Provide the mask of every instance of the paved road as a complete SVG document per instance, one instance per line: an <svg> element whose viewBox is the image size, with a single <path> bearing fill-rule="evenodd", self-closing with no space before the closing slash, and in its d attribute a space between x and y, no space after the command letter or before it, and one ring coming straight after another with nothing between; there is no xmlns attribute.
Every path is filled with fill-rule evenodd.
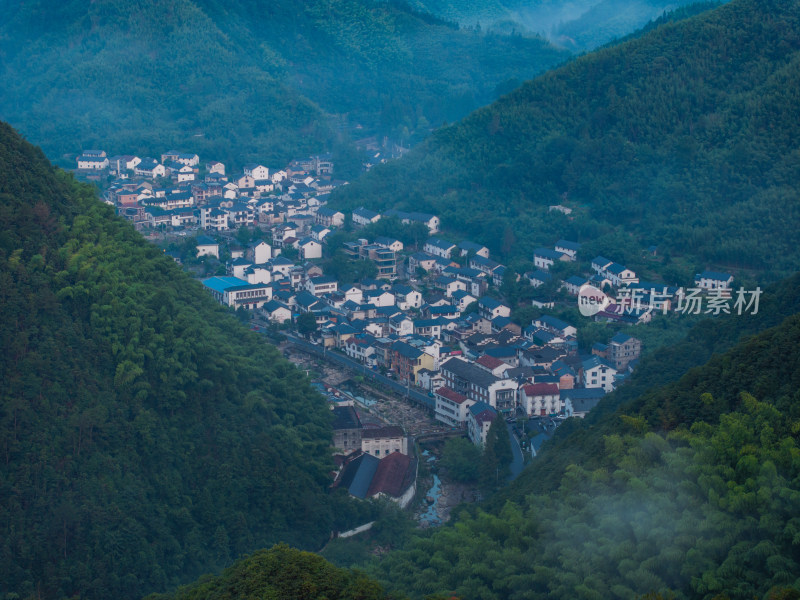
<svg viewBox="0 0 800 600"><path fill-rule="evenodd" d="M322 346L314 344L290 334L285 334L290 342L304 350L328 360L336 362L361 374L365 377L389 387L398 394L420 404L433 411L435 407L435 400L427 395L419 392L375 371L339 352L324 350Z"/></svg>

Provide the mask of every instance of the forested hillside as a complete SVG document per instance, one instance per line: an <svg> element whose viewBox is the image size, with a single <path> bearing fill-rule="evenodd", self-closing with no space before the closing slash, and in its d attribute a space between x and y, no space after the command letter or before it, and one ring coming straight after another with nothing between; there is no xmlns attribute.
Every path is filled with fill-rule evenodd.
<svg viewBox="0 0 800 600"><path fill-rule="evenodd" d="M800 315L795 314L778 326L748 338L670 384L631 398L606 398L612 407L586 423L564 424L558 435L509 490L482 509L464 509L455 523L429 536L418 537L405 548L370 566L370 571L391 588L419 597L432 592L451 592L463 598L640 598L655 592L666 598L793 598L800 592L800 568L796 548L800 532L800 447L797 440L800 429ZM794 277L774 290L764 318L747 324L733 316L724 322L718 348L780 316L782 310L800 310L800 277ZM713 334L704 325L692 336L709 335L706 345L714 347ZM674 377L670 363L659 363L668 373L659 377L667 381ZM652 362L638 372L659 367Z"/></svg>
<svg viewBox="0 0 800 600"><path fill-rule="evenodd" d="M0 29L0 75L5 83L0 90L0 115L56 159L99 145L112 153L157 154L174 147L238 165L255 160L282 166L297 154L335 149L347 141L349 130L354 138L379 133L408 144L428 134L429 129L460 118L494 99L508 80L522 81L565 59L569 54L538 38L479 34L415 11L401 1L379 2L360 0L261 3L253 0L177 0L130 3L119 0L99 0L95 2L38 0L24 3L6 3Z"/></svg>
<svg viewBox="0 0 800 600"><path fill-rule="evenodd" d="M281 544L268 550L262 550L236 563L219 576L206 579L180 589L173 594L162 594L150 596L146 600L234 600L248 598L307 600L380 600L388 597L380 585L364 576L345 569L337 568L318 555L293 549Z"/></svg>
<svg viewBox="0 0 800 600"><path fill-rule="evenodd" d="M93 189L52 168L41 152L22 140L9 126L0 123L0 291L4 316L0 321L0 512L0 595L6 598L134 598L169 588L225 566L240 555L281 541L317 550L345 516L354 514L347 501L328 496L330 416L323 399L312 390L305 377L273 348L218 306L200 286L97 199Z"/></svg>
<svg viewBox="0 0 800 600"><path fill-rule="evenodd" d="M683 258L691 267L748 270L768 279L789 275L800 261L794 228L785 226L800 219L796 182L800 171L800 121L795 116L800 108L800 5L796 2L738 0L686 20L662 25L642 37L591 54L541 76L456 125L439 130L404 159L375 169L339 194L339 205L428 210L440 214L443 225L486 244L495 252L530 259L533 248L563 238L608 245L618 262L654 243L667 261ZM575 209L570 217L547 210L558 203Z"/></svg>

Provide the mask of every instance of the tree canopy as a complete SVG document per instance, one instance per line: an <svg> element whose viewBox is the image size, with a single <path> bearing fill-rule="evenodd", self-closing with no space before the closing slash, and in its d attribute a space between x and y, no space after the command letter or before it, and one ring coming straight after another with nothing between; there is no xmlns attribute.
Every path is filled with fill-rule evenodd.
<svg viewBox="0 0 800 600"><path fill-rule="evenodd" d="M494 99L496 85L511 78L527 79L569 56L539 37L478 34L416 10L403 1L377 2L359 0L290 2L286 0L225 2L217 0L149 0L132 4L121 0L37 2L7 5L0 27L0 75L5 83L0 91L0 114L63 166L75 167L61 160L86 148L103 148L114 154L157 155L173 148L226 162L231 169L255 160L280 169L290 160L309 153L334 151L336 165L346 174L360 171L360 157L354 160L350 136L389 135L405 147L427 135L433 126L460 118Z"/></svg>
<svg viewBox="0 0 800 600"><path fill-rule="evenodd" d="M0 381L0 595L24 597L134 598L175 586L222 567L241 555L281 541L317 550L334 529L349 528L363 518L344 496L329 494L331 412L304 376L258 335L248 331L205 290L98 199L93 189L52 168L39 150L26 143L8 126L0 123L0 285L4 315L0 323Z"/></svg>
<svg viewBox="0 0 800 600"><path fill-rule="evenodd" d="M594 52L546 73L454 125L444 127L402 159L378 167L333 196L340 207L394 208L438 213L443 227L487 245L496 256L530 258L535 247L551 245L560 238L583 242L586 252L606 255L623 264L637 264L644 248L655 244L664 258L664 275L687 277L709 267L775 280L793 273L800 258L791 223L800 220L796 175L800 167L798 97L790 91L800 87L800 12L795 2L734 1L677 23L664 23L638 38ZM569 216L548 207L562 204L574 211ZM510 230L516 243L507 245Z"/></svg>

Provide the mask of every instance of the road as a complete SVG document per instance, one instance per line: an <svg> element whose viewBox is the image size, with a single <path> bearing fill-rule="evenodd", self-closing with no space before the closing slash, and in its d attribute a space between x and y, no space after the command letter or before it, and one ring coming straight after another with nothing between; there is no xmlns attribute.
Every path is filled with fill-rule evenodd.
<svg viewBox="0 0 800 600"><path fill-rule="evenodd" d="M382 384L390 388L400 395L418 403L433 411L435 407L435 400L428 396L398 382L375 371L339 352L327 351L321 346L314 344L290 334L286 333L287 339L293 344L312 354L319 356L326 360L330 360L361 374L365 377ZM520 474L524 467L524 459L522 450L510 424L506 423L508 429L512 454L512 461L510 465L511 474L508 480L513 480Z"/></svg>
<svg viewBox="0 0 800 600"><path fill-rule="evenodd" d="M435 411L435 400L429 396L379 373L339 352L333 351L326 351L322 346L314 344L286 332L286 338L293 344L310 353L335 362L391 389L398 394L431 410Z"/></svg>

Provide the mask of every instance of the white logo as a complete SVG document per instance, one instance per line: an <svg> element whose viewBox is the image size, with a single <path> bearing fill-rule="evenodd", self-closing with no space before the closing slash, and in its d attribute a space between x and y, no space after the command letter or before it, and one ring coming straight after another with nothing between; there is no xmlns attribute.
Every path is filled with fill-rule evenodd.
<svg viewBox="0 0 800 600"><path fill-rule="evenodd" d="M578 306L580 313L584 316L590 317L598 313L611 304L610 298L601 290L589 284L585 284L579 289L578 300Z"/></svg>

